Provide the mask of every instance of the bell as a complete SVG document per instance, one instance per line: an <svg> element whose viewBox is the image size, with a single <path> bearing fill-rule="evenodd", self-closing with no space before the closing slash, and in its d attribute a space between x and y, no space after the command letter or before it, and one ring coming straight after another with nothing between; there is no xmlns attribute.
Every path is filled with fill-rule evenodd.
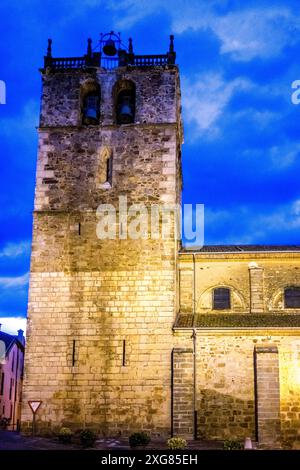
<svg viewBox="0 0 300 470"><path fill-rule="evenodd" d="M84 119L83 117L84 124L97 124L98 122L98 97L94 96L88 96L86 99L86 105L84 111Z"/></svg>
<svg viewBox="0 0 300 470"><path fill-rule="evenodd" d="M115 48L115 43L111 38L106 41L104 47L103 45L103 50L104 54L108 56L112 56L116 55L117 51L116 46Z"/></svg>
<svg viewBox="0 0 300 470"><path fill-rule="evenodd" d="M125 124L132 123L133 121L133 112L132 107L130 104L130 103L125 102L121 104L119 110L118 120L120 124Z"/></svg>
<svg viewBox="0 0 300 470"><path fill-rule="evenodd" d="M93 108L87 108L85 112L84 121L90 123L95 121L96 123L97 121L97 111Z"/></svg>

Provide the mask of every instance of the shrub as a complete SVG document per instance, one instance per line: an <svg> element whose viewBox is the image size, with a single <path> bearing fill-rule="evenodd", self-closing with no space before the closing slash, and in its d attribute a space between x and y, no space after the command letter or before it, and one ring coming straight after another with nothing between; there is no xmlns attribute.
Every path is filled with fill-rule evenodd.
<svg viewBox="0 0 300 470"><path fill-rule="evenodd" d="M71 443L72 437L73 437L73 433L72 430L67 427L63 427L59 430L58 437L59 441L66 444Z"/></svg>
<svg viewBox="0 0 300 470"><path fill-rule="evenodd" d="M225 442L224 440L223 446L224 450L239 450L243 449L243 445L240 441L236 440L226 440Z"/></svg>
<svg viewBox="0 0 300 470"><path fill-rule="evenodd" d="M129 441L130 447L145 446L150 442L150 438L148 434L144 432L138 432L133 434L129 437Z"/></svg>
<svg viewBox="0 0 300 470"><path fill-rule="evenodd" d="M96 433L91 430L87 429L80 431L80 440L83 447L93 447L97 438L97 437Z"/></svg>
<svg viewBox="0 0 300 470"><path fill-rule="evenodd" d="M187 443L185 439L178 437L173 437L169 439L168 438L167 443L168 449L184 449L187 447Z"/></svg>

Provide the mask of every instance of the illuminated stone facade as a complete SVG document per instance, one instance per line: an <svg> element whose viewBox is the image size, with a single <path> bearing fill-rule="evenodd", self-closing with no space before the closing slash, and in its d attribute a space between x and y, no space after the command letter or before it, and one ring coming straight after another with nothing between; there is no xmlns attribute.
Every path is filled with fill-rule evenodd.
<svg viewBox="0 0 300 470"><path fill-rule="evenodd" d="M285 308L284 291L287 286L300 286L300 247L242 247L206 247L194 254L181 251L179 259L180 299L180 313L175 321L174 333L177 345L184 351L193 348L192 332L196 331L196 389L195 393L198 437L209 439L226 439L251 437L266 446L295 445L300 441L300 336L300 308ZM213 303L213 290L220 287L230 288L231 304L229 309L215 310ZM193 410L191 406L189 417L184 418L193 427ZM191 393L191 389L186 387L185 394Z"/></svg>
<svg viewBox="0 0 300 470"><path fill-rule="evenodd" d="M118 209L119 196L127 197L128 205L142 203L148 208L154 204L179 203L181 193L181 170L180 149L182 141L179 76L177 66L168 64L154 67L119 67L110 71L100 67L68 69L45 68L42 72L43 91L40 123L28 316L28 346L26 356L26 374L24 390L23 432L30 428L31 413L26 402L31 399L44 401L38 414L40 432L50 431L63 424L78 428L89 425L104 434L116 435L142 429L164 435L169 434L171 414L171 387L170 356L172 348L172 328L177 310L176 285L178 242L174 240L148 239L100 240L97 235L97 209L100 204L111 204ZM135 85L135 123L116 125L116 87L129 81ZM82 94L95 83L99 86L100 113L98 125L82 125ZM103 160L112 157L111 182L103 182Z"/></svg>
<svg viewBox="0 0 300 470"><path fill-rule="evenodd" d="M23 433L31 429L31 415L27 400L43 400L37 415L38 432L53 432L64 424L73 428L91 427L105 435L126 435L143 429L155 436L185 435L210 439L259 437L262 444L269 446L296 441L300 422L300 382L297 346L300 330L299 310L284 309L283 292L287 285L300 285L299 248L271 251L267 248L233 252L203 250L195 254L180 250L179 244L174 238L100 240L96 233L98 204L111 204L118 208L119 196L126 196L128 204L142 203L148 209L155 204L175 204L181 201L181 154L182 134L179 71L168 59L165 64L137 63L107 70L100 66L70 68L70 62L52 62L51 56L42 72L43 89L39 139L28 316L28 329L22 421ZM135 114L133 123L117 125L116 92L129 83L135 91ZM83 124L85 92L99 94L99 112L93 125ZM214 310L212 292L217 287L230 288L230 308L225 311ZM269 388L274 395L266 408L266 392ZM105 173L110 158L109 177Z"/></svg>

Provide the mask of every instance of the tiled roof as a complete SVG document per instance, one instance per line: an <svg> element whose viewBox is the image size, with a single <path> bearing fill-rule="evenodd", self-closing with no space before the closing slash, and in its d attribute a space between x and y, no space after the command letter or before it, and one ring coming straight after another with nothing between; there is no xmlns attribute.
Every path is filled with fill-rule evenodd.
<svg viewBox="0 0 300 470"><path fill-rule="evenodd" d="M191 252L218 253L222 252L226 253L230 253L234 252L238 253L243 252L292 252L297 251L295 252L300 252L300 245L204 245L201 249L197 249L193 250L192 246L188 248L184 247L181 251L186 253Z"/></svg>
<svg viewBox="0 0 300 470"><path fill-rule="evenodd" d="M300 327L300 314L263 314L259 315L255 314L214 314L210 313L206 314L198 314L194 315L190 313L180 313L177 318L174 327L177 328L240 328L247 327L245 328L273 327Z"/></svg>
<svg viewBox="0 0 300 470"><path fill-rule="evenodd" d="M14 341L15 337L14 336L0 331L0 340L4 342L5 343L6 349L8 349L13 341Z"/></svg>
<svg viewBox="0 0 300 470"><path fill-rule="evenodd" d="M7 333L0 331L0 341L2 341L5 343L6 353L6 355L15 342L22 348L24 347L19 341L17 336L11 335Z"/></svg>

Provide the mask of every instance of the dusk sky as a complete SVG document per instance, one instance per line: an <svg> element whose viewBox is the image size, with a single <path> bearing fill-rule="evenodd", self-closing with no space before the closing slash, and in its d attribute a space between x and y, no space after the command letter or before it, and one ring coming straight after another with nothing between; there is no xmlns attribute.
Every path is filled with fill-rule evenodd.
<svg viewBox="0 0 300 470"><path fill-rule="evenodd" d="M0 80L5 81L7 89L7 105L0 105L0 153L1 157L0 224L0 317L25 317L26 312L37 144L37 132L41 83L38 68L42 66L48 38L53 38L53 57L78 56L85 54L88 36L96 47L100 32L120 31L125 45L131 36L137 54L165 53L168 49L170 33L175 34L175 46L181 77L185 139L183 150L184 203L205 203L205 244L297 244L300 225L300 107L291 103L292 82L300 78L300 20L299 1L295 0L190 0L118 0L63 0L59 2L48 0L1 0ZM0 322L9 327L8 321L0 318ZM21 323L13 320L13 329Z"/></svg>

